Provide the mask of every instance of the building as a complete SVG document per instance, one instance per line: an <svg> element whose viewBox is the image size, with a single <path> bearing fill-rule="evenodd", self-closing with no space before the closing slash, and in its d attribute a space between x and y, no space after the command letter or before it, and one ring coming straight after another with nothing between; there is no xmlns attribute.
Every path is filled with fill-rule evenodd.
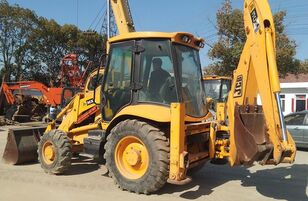
<svg viewBox="0 0 308 201"><path fill-rule="evenodd" d="M292 74L288 74L285 78L281 79L280 78L281 88L281 97L282 107L284 115L286 115L290 113L304 110L308 110L308 74L300 74L296 75Z"/></svg>

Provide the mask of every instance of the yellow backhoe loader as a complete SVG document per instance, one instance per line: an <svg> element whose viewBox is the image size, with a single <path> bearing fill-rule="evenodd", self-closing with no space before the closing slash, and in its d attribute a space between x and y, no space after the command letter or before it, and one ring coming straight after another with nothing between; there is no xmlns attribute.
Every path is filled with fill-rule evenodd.
<svg viewBox="0 0 308 201"><path fill-rule="evenodd" d="M104 72L103 68L100 68L90 73L85 83L84 92L76 94L68 104L60 112L55 120L50 123L47 127L43 125L36 125L36 127L25 127L9 129L7 141L3 156L6 163L11 164L20 164L37 161L38 156L37 153L38 147L37 145L45 131L51 127L57 127L63 131L69 131L78 133L82 132L86 132L92 128L96 128L100 124L101 120L100 110L93 99L94 95L94 88L97 84L96 83L101 79ZM99 88L97 88L98 93L100 93ZM44 148L48 151L48 146ZM61 121L60 125L56 124Z"/></svg>
<svg viewBox="0 0 308 201"><path fill-rule="evenodd" d="M275 29L272 14L267 0L244 0L244 18L247 40L238 66L233 76L232 87L224 107L217 108L217 119L208 118L208 104L202 83L202 74L198 50L204 46L203 40L188 33L135 32L127 0L110 0L120 34L108 40L108 59L103 78L93 88L93 96L85 101L77 101L78 95L57 117L66 116L58 128L54 122L50 124L38 144L39 161L46 172L56 174L64 173L70 167L72 154L82 152L98 156L103 154L109 174L120 188L137 193L152 193L162 188L167 181L174 184L184 184L190 181L186 171L212 160L228 160L231 166L238 165L250 165L254 162L266 164L293 163L296 152L295 145L284 124L279 97L280 88L275 57ZM95 108L93 114L84 108L90 103L89 109ZM261 97L262 105L257 105L257 94ZM85 109L84 113L78 110Z"/></svg>
<svg viewBox="0 0 308 201"><path fill-rule="evenodd" d="M206 96L212 98L214 101L219 102L226 102L230 89L231 91L232 79L229 77L224 76L206 75L208 76L203 76L203 83L205 91Z"/></svg>

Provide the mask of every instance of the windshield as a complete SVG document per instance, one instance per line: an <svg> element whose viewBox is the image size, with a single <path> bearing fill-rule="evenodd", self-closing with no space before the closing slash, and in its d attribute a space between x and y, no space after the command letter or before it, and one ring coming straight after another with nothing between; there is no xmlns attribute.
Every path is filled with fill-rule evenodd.
<svg viewBox="0 0 308 201"><path fill-rule="evenodd" d="M216 101L221 102L226 102L231 86L231 80L225 79L221 79L223 80L204 80L203 82L206 96L211 98Z"/></svg>
<svg viewBox="0 0 308 201"><path fill-rule="evenodd" d="M175 77L173 67L174 67L172 57L171 48L171 44L169 40L143 40L142 42L144 50L141 54L141 63L139 75L140 83L142 83L142 88L139 92L138 101L143 102L153 102L161 104L168 105L173 102L178 102L177 94L176 92Z"/></svg>
<svg viewBox="0 0 308 201"><path fill-rule="evenodd" d="M186 114L190 116L197 117L201 117L206 115L207 111L204 101L204 96L205 98L204 92L202 86L202 81L201 66L198 51L192 48L185 46L176 44L175 47L179 74L180 84L180 92L182 97L185 104Z"/></svg>
<svg viewBox="0 0 308 201"><path fill-rule="evenodd" d="M221 80L205 80L204 83L205 93L207 97L211 97L214 100L219 100L220 98L220 92Z"/></svg>

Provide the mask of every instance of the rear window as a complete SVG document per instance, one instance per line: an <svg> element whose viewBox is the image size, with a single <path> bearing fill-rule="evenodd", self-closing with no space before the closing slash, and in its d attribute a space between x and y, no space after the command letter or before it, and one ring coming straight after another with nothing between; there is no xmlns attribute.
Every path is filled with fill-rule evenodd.
<svg viewBox="0 0 308 201"><path fill-rule="evenodd" d="M303 125L304 119L306 115L307 114L295 114L293 115L292 115L285 117L285 121L287 125Z"/></svg>

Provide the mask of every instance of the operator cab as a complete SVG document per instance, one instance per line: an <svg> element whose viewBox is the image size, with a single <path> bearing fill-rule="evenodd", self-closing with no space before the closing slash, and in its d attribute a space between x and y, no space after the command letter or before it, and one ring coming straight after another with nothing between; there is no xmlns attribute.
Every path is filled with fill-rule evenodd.
<svg viewBox="0 0 308 201"><path fill-rule="evenodd" d="M231 78L227 77L215 76L205 76L203 79L204 88L205 90L206 96L211 98L216 102L226 102L227 100L228 95L231 88L232 81Z"/></svg>
<svg viewBox="0 0 308 201"><path fill-rule="evenodd" d="M141 34L136 32L115 37L110 40L110 50L105 77L105 82L102 87L104 96L104 107L102 113L105 120L111 120L123 107L133 104L154 104L169 107L172 102L184 102L186 107L186 115L198 118L206 116L207 111L205 105L205 96L202 84L202 77L201 66L198 51L203 45L202 39L198 39L187 33L156 33L150 32Z"/></svg>

